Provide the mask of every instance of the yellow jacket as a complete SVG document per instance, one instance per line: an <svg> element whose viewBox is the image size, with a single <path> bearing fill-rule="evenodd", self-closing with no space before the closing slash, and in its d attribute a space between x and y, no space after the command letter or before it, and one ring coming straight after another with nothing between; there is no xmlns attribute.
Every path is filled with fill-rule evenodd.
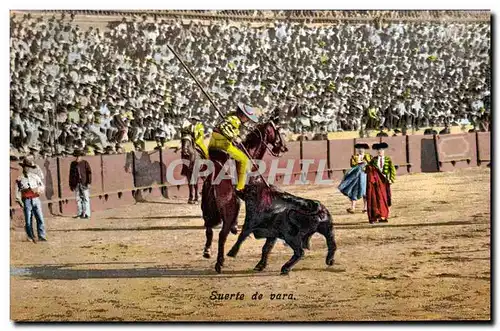
<svg viewBox="0 0 500 331"><path fill-rule="evenodd" d="M204 136L204 127L203 123L199 122L193 125L194 124L188 123L186 122L183 126L180 132L184 135L192 135L195 141L203 138Z"/></svg>
<svg viewBox="0 0 500 331"><path fill-rule="evenodd" d="M353 167L358 165L358 154L354 154L356 155L352 155L350 162L352 168ZM371 161L372 157L370 154L366 153L365 152L363 159L367 164Z"/></svg>
<svg viewBox="0 0 500 331"><path fill-rule="evenodd" d="M240 190L244 189L246 183L247 169L249 167L250 161L246 155L232 143L233 139L239 136L240 132L241 121L235 114L230 114L215 128L210 140L209 147L224 150L229 154L231 158L235 160L237 164L238 178L236 189Z"/></svg>
<svg viewBox="0 0 500 331"><path fill-rule="evenodd" d="M370 163L374 166L378 168L389 181L391 184L394 183L396 175L396 170L391 158L388 156L384 156L383 159L383 164L382 169L380 169L379 164L379 156L375 156Z"/></svg>
<svg viewBox="0 0 500 331"><path fill-rule="evenodd" d="M215 131L221 134L230 140L232 140L236 137L239 136L240 131L241 121L236 115L231 114L226 117L222 123L218 125Z"/></svg>
<svg viewBox="0 0 500 331"><path fill-rule="evenodd" d="M204 127L203 123L199 122L194 125L193 124L191 129L195 140L196 141L197 141L204 138Z"/></svg>
<svg viewBox="0 0 500 331"><path fill-rule="evenodd" d="M189 135L193 137L195 145L198 146L202 153L204 158L208 158L208 150L204 142L204 127L203 123L199 122L195 123L197 124L186 124L181 130L182 135Z"/></svg>

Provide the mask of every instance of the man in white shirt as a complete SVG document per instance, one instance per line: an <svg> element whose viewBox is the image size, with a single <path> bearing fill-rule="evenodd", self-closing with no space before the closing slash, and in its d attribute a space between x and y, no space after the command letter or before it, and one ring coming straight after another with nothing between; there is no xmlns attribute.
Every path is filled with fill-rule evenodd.
<svg viewBox="0 0 500 331"><path fill-rule="evenodd" d="M45 190L45 188L42 180L36 173L28 171L31 169L36 169L36 167L33 163L26 159L20 164L24 172L16 179L16 201L23 209L25 220L25 230L30 241L36 243L34 236L32 222L32 215L34 216L37 222L37 227L38 239L41 241L47 241L41 203L39 197Z"/></svg>

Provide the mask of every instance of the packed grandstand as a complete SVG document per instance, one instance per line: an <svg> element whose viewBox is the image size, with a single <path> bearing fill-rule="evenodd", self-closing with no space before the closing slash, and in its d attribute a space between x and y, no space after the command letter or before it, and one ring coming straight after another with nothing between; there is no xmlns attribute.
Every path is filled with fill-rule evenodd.
<svg viewBox="0 0 500 331"><path fill-rule="evenodd" d="M181 125L187 117L195 115L201 118L209 132L220 119L197 86L166 46L171 45L181 56L221 109L228 111L241 102L260 108L290 133L356 131L365 134L371 130L402 130L471 124L476 130L488 130L491 109L490 14L483 12L424 11L420 12L367 11L182 11L32 12L12 11L10 18L10 84L11 152L18 155L29 154L48 156L72 154L75 149L91 149L99 153L118 153L126 142L132 142L137 149L145 149L145 141L163 142L179 138Z"/></svg>

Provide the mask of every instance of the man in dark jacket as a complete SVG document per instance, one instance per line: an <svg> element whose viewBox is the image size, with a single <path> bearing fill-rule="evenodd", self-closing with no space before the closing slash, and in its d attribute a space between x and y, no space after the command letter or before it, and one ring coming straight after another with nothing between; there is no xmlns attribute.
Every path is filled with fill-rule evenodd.
<svg viewBox="0 0 500 331"><path fill-rule="evenodd" d="M89 164L86 160L82 160L83 153L80 151L75 151L74 156L77 158L70 164L69 183L71 191L75 191L78 211L76 218L89 219L91 211L90 206L90 187L92 180L92 175L91 168Z"/></svg>

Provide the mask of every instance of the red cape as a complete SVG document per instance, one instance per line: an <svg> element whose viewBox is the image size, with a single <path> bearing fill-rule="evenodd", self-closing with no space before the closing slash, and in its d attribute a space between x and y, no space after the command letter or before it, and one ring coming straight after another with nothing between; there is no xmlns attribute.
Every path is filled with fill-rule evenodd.
<svg viewBox="0 0 500 331"><path fill-rule="evenodd" d="M372 165L368 165L366 168L367 178L367 190L366 194L367 204L367 213L370 221L376 221L382 218L388 219L389 215L389 208L391 205L391 194L390 185L388 181L378 168Z"/></svg>

